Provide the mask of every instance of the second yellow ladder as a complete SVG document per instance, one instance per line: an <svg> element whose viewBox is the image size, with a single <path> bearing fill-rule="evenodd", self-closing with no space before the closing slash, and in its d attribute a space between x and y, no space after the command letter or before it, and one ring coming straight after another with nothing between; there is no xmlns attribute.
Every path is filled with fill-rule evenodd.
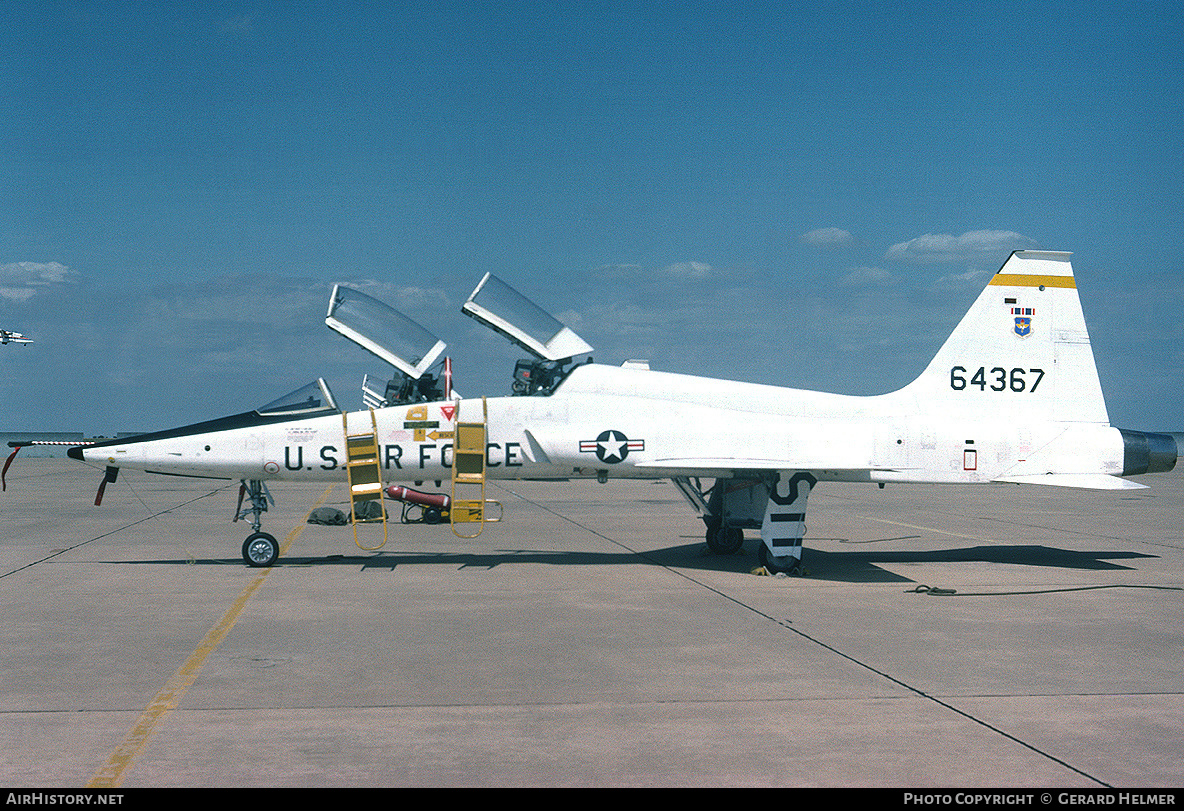
<svg viewBox="0 0 1184 811"><path fill-rule="evenodd" d="M463 401L457 401L458 406L453 444L452 489L450 512L450 523L455 534L464 538L473 538L480 535L486 522L500 520L500 503L485 499L487 436L488 412L486 398L481 398L481 421L463 421L460 409ZM487 509L491 504L499 508L498 518L488 518ZM458 525L476 524L476 532L462 531Z"/></svg>

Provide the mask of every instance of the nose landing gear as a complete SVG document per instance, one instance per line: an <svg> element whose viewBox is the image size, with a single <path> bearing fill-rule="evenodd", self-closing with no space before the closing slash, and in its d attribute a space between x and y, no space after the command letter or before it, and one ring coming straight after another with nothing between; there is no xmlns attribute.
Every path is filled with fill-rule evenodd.
<svg viewBox="0 0 1184 811"><path fill-rule="evenodd" d="M280 553L279 544L273 536L261 531L261 514L267 511L269 505L275 503L264 482L260 480L241 481L235 522L248 516L252 516L251 526L254 531L245 541L242 548L242 556L248 566L260 568L273 566ZM249 502L249 507L243 507L244 496Z"/></svg>
<svg viewBox="0 0 1184 811"><path fill-rule="evenodd" d="M275 538L268 533L258 532L249 536L245 541L242 548L243 558L248 565L254 567L271 567L279 555L279 545Z"/></svg>

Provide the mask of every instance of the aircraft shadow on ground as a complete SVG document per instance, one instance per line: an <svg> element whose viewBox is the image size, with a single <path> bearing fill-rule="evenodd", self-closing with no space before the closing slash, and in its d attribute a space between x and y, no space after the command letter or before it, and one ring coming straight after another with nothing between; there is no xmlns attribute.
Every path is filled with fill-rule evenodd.
<svg viewBox="0 0 1184 811"><path fill-rule="evenodd" d="M656 565L714 571L750 572L757 564L754 543L749 539L741 551L733 555L709 554L704 543L684 544L644 552L550 551L522 549L491 549L487 551L425 552L382 550L368 553L280 557L275 568L299 567L345 566L368 570L393 570L400 566L441 565L456 569L491 569L506 565L541 564L556 566L590 566L637 565L647 561ZM805 563L809 578L834 582L909 583L917 581L882 567L930 564L990 563L1091 571L1116 571L1134 568L1114 561L1153 558L1157 556L1122 550L1077 551L1040 545L982 545L970 547L908 551L828 551L806 548ZM185 558L114 561L110 563L172 565L245 565L240 557L218 558Z"/></svg>
<svg viewBox="0 0 1184 811"><path fill-rule="evenodd" d="M869 551L865 550L837 551L822 550L806 547L803 561L809 577L817 580L859 583L912 583L918 581L883 567L935 564L984 563L1090 571L1128 571L1134 568L1114 561L1153 558L1157 556L1123 550L1098 550L1080 551L1040 545L980 545L943 549ZM685 561L680 565L692 565L699 568L747 570L756 565L755 547L746 541L744 550L734 556L736 564L726 563L728 557L700 555L699 562ZM695 547L681 547L687 551ZM674 561L661 560L670 565Z"/></svg>

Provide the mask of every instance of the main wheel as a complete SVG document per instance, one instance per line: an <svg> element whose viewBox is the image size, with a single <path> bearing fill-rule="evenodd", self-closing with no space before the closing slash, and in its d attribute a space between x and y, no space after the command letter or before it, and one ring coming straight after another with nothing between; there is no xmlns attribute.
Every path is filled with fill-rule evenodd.
<svg viewBox="0 0 1184 811"><path fill-rule="evenodd" d="M801 574L801 560L792 556L775 556L770 553L766 544L762 541L758 548L758 557L761 564L771 573L796 574Z"/></svg>
<svg viewBox="0 0 1184 811"><path fill-rule="evenodd" d="M261 532L257 532L248 537L245 541L242 548L242 554L245 561L250 567L268 567L274 564L279 555L279 546L275 538L269 534Z"/></svg>
<svg viewBox="0 0 1184 811"><path fill-rule="evenodd" d="M741 547L744 539L743 530L738 527L732 527L712 526L707 529L706 536L706 541L709 548L714 554L728 555L736 553Z"/></svg>

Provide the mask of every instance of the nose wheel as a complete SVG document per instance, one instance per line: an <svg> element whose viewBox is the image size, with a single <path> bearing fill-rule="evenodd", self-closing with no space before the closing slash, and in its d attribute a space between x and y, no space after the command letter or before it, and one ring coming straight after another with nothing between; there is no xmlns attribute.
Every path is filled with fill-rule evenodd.
<svg viewBox="0 0 1184 811"><path fill-rule="evenodd" d="M251 524L254 531L245 541L242 548L242 554L245 562L252 567L270 567L279 556L280 548L274 536L260 531L262 513L267 511L269 505L275 503L263 481L257 480L241 481L235 521L251 516ZM243 507L244 498L248 501L249 506Z"/></svg>
<svg viewBox="0 0 1184 811"><path fill-rule="evenodd" d="M280 552L278 543L274 537L267 533L257 532L248 537L245 541L242 548L242 554L245 561L250 567L271 567L278 558Z"/></svg>

